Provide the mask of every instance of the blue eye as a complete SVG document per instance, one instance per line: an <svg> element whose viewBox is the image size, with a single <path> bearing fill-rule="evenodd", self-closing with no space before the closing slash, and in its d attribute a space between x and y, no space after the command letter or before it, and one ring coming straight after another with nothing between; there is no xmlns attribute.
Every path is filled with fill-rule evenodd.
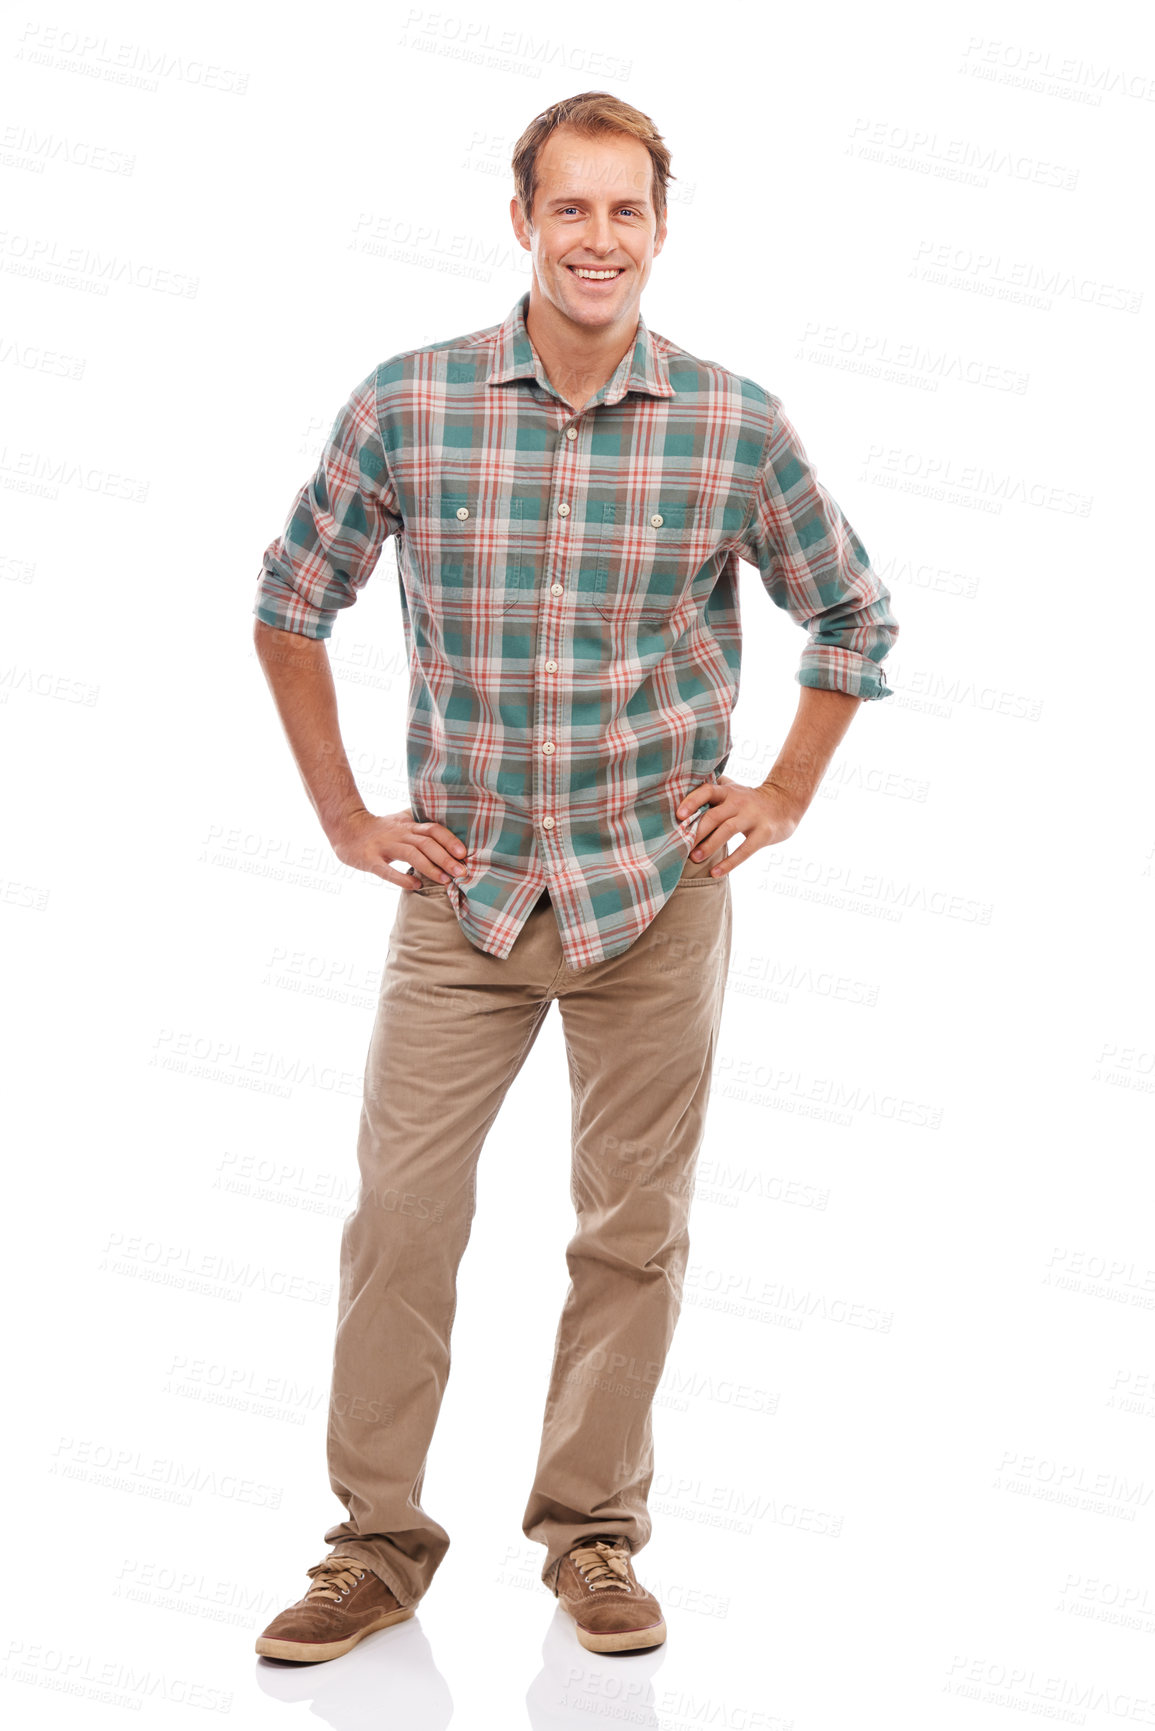
<svg viewBox="0 0 1155 1731"><path fill-rule="evenodd" d="M624 210L635 216L639 214L635 207L619 207L619 210ZM568 207L563 207L558 214L566 214L579 208L573 205Z"/></svg>

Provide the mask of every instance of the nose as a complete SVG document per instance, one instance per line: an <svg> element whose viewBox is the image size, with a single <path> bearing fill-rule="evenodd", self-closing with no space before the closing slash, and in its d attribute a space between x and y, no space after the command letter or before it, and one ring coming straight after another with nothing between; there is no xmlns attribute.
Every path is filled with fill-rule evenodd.
<svg viewBox="0 0 1155 1731"><path fill-rule="evenodd" d="M614 250L615 243L608 214L595 212L588 218L583 238L583 242L591 252L601 256L606 255Z"/></svg>

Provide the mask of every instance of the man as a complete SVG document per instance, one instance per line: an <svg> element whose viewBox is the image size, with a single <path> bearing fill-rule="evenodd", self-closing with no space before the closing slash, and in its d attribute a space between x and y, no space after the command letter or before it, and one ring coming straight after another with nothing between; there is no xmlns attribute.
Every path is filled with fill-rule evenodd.
<svg viewBox="0 0 1155 1731"><path fill-rule="evenodd" d="M573 1619L582 1646L609 1654L658 1645L666 1636L660 1605L637 1581L631 1558L650 1538L651 1405L677 1319L688 1246L687 1221L731 945L730 873L794 831L859 703L889 695L878 667L898 632L861 542L817 479L777 397L647 329L638 303L665 238L669 154L648 117L613 96L594 91L557 104L533 121L515 149L512 226L532 260L531 287L500 324L386 359L354 390L263 565L255 610L257 649L317 816L339 859L400 889L367 1067L359 1141L360 1201L345 1226L328 1441L331 1487L347 1509L304 1597L272 1621L256 1651L280 1659L325 1660L414 1613L450 1543L421 1501L426 1458L448 1375L457 1267L471 1228L478 1152L554 998L563 1020L573 1099L573 1190L577 1221L525 1534L547 1548L541 1577ZM365 809L342 745L324 637L367 580L389 535L398 537L399 590L410 677L407 730L410 809L382 817ZM739 673L738 558L758 566L768 596L808 630L797 715L770 776L755 788L723 776Z"/></svg>

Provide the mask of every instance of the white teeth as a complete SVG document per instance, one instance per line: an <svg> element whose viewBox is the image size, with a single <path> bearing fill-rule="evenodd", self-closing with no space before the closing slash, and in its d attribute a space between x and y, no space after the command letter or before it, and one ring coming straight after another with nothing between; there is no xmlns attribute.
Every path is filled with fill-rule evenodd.
<svg viewBox="0 0 1155 1731"><path fill-rule="evenodd" d="M620 274L620 268L606 271L600 271L575 267L571 267L576 275L591 280L610 280Z"/></svg>

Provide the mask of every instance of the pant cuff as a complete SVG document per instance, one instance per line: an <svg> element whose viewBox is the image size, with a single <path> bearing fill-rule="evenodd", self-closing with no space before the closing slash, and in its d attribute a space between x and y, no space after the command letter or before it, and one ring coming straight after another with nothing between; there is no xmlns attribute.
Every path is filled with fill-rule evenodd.
<svg viewBox="0 0 1155 1731"><path fill-rule="evenodd" d="M334 1543L329 1555L349 1555L372 1571L394 1595L403 1608L415 1607L420 1601L420 1596L414 1598L388 1565L383 1563L377 1554L354 1541Z"/></svg>

